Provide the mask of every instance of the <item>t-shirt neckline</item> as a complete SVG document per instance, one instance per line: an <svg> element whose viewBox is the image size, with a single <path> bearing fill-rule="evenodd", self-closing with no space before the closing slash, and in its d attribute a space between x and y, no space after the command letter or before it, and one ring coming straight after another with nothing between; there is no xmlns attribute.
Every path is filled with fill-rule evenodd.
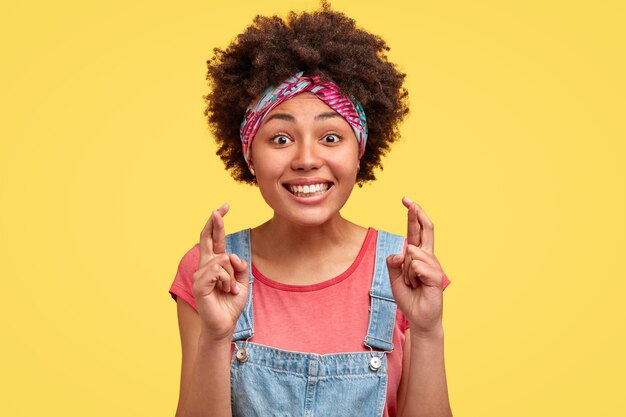
<svg viewBox="0 0 626 417"><path fill-rule="evenodd" d="M279 290L295 292L307 292L320 290L342 282L350 276L360 264L366 253L369 245L376 232L376 229L369 227L366 236L356 257L350 266L342 273L335 277L315 284L305 285L299 285L280 283L268 278L259 271L254 264L251 265L253 277L268 286Z"/></svg>

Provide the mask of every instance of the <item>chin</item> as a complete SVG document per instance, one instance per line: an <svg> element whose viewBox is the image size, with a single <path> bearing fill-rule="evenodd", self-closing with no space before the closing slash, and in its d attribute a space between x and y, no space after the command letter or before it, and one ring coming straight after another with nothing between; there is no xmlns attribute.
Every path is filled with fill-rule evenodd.
<svg viewBox="0 0 626 417"><path fill-rule="evenodd" d="M276 211L277 216L285 220L303 227L315 227L323 225L334 219L332 218L339 215L338 211L334 216L329 214L323 213L305 213L301 212L297 213L291 213L287 215L283 215Z"/></svg>

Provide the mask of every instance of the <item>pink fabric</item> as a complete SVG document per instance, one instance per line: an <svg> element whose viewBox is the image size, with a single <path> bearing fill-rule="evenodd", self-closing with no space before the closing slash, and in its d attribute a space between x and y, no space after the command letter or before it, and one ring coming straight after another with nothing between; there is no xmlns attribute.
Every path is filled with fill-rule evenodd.
<svg viewBox="0 0 626 417"><path fill-rule="evenodd" d="M253 265L254 285L254 314L255 336L249 341L287 350L324 354L329 353L369 351L363 343L367 330L370 299L369 293L374 267L377 230L370 228L358 256L347 270L335 278L313 285L297 286L278 283L265 276ZM402 312L397 309L393 340L395 350L388 355L388 377L387 400L383 416L396 416L397 392L402 372L403 347L408 323ZM182 259L170 291L173 298L180 297L198 311L192 294L193 274L197 269L200 245L196 244ZM444 289L450 282L445 276Z"/></svg>

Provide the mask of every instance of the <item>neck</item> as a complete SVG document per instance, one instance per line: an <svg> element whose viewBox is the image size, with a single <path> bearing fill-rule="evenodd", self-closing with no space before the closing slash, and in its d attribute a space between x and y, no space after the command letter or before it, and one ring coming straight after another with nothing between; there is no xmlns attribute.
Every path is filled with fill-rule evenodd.
<svg viewBox="0 0 626 417"><path fill-rule="evenodd" d="M283 259L293 259L300 256L316 257L321 256L353 242L355 238L360 240L363 228L343 218L339 213L325 223L313 226L309 226L292 223L282 218L275 213L273 218L252 230L253 236L258 238L257 242L262 242L262 246L258 244L257 249L263 248L262 252L267 252L275 254L279 253Z"/></svg>

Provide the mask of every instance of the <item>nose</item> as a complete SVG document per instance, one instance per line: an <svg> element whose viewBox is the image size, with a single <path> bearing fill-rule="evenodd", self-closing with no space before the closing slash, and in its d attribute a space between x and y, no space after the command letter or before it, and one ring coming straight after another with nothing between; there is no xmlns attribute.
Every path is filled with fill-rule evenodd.
<svg viewBox="0 0 626 417"><path fill-rule="evenodd" d="M294 156L291 163L292 169L297 170L304 170L306 171L320 168L324 162L320 154L320 150L315 140L308 138L297 142Z"/></svg>

